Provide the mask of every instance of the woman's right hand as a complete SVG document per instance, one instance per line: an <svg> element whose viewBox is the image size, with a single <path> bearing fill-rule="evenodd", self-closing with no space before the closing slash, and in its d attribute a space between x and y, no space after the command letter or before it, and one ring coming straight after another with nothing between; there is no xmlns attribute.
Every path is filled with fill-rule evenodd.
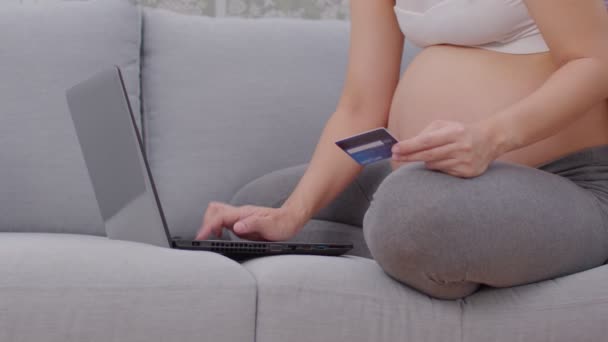
<svg viewBox="0 0 608 342"><path fill-rule="evenodd" d="M238 237L249 240L283 241L292 238L299 231L303 224L294 214L285 208L273 208L249 205L245 205L237 207L221 202L211 202L208 206L203 219L202 225L196 237L196 240L205 240L212 233L219 237L221 236L223 228L227 228L234 232Z"/></svg>

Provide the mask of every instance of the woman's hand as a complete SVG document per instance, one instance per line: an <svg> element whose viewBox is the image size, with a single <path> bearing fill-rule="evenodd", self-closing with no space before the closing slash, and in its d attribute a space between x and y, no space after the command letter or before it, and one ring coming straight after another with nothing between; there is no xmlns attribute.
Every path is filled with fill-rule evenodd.
<svg viewBox="0 0 608 342"><path fill-rule="evenodd" d="M500 155L498 141L491 130L482 122L477 122L470 124L464 124L459 122L442 120L434 121L416 136L401 141L393 145L393 161L423 161L428 169L437 170L462 178L473 178L485 172L491 162Z"/></svg>
<svg viewBox="0 0 608 342"><path fill-rule="evenodd" d="M208 207L205 213L202 225L196 237L196 240L204 240L213 232L217 237L221 236L223 227L232 230L238 237L250 240L257 240L278 241L287 240L293 237L303 225L291 212L284 208L272 208L249 205L236 207L225 203L217 202L211 202Z"/></svg>

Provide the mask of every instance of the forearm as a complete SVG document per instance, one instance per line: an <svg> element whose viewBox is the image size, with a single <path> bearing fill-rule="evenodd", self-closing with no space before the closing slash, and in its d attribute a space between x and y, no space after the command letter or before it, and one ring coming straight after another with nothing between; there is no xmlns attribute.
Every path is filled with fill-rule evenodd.
<svg viewBox="0 0 608 342"><path fill-rule="evenodd" d="M605 62L595 58L583 58L570 61L554 72L541 87L528 96L487 119L483 123L491 133L500 154L515 150L552 136L579 118L595 105L608 97L608 69Z"/></svg>
<svg viewBox="0 0 608 342"><path fill-rule="evenodd" d="M283 205L294 213L302 224L308 220L319 210L327 205L341 193L357 176L363 167L358 164L349 156L336 146L335 141L339 140L348 136L380 126L385 127L387 123L382 115L364 114L356 114L344 112L335 112L326 123L307 169L305 173L290 196Z"/></svg>

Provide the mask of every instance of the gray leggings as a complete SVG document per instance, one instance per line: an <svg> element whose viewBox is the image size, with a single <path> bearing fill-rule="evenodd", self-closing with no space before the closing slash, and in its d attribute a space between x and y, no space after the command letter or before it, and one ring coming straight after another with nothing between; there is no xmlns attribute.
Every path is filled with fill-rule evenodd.
<svg viewBox="0 0 608 342"><path fill-rule="evenodd" d="M535 168L495 160L485 173L475 178L465 179L426 169L421 162L409 163L392 172L388 160L369 165L345 191L315 216L313 221L338 222L356 230L361 228L369 252L389 276L430 296L443 299L457 299L474 293L480 286L505 287L525 284L575 273L604 264L608 258L608 144L578 151ZM279 207L305 172L306 164L272 173L251 183L236 194L231 204L253 204Z"/></svg>

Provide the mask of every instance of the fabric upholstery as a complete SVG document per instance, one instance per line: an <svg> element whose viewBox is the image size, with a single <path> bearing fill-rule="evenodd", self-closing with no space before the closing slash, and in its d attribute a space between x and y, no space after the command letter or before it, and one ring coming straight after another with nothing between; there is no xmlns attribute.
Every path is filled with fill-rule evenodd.
<svg viewBox="0 0 608 342"><path fill-rule="evenodd" d="M125 0L100 0L88 2L75 1L44 5L0 5L0 123L0 193L0 231L59 232L105 235L99 212L65 99L66 89L88 78L96 72L115 65L122 67L131 101L139 116L139 84L140 12Z"/></svg>
<svg viewBox="0 0 608 342"><path fill-rule="evenodd" d="M258 285L258 308L256 342L291 341L406 341L517 342L548 342L601 341L608 333L608 291L604 285L608 280L608 265L558 278L526 285L500 289L484 286L476 293L463 299L453 300L441 300L429 297L388 277L373 260L357 257L277 256L248 261L243 264L254 276Z"/></svg>
<svg viewBox="0 0 608 342"><path fill-rule="evenodd" d="M243 263L256 279L258 287L256 342L274 342L285 341L296 342L321 341L380 342L399 341L432 342L461 341L461 301L443 301L430 298L389 278L373 260L351 256L345 257L299 256L294 255L260 258Z"/></svg>
<svg viewBox="0 0 608 342"><path fill-rule="evenodd" d="M606 341L608 333L608 265L563 277L516 287L497 289L486 287L466 299L463 317L463 341L506 342L537 342Z"/></svg>
<svg viewBox="0 0 608 342"><path fill-rule="evenodd" d="M248 272L236 262L210 252L180 251L131 242L112 240L102 237L66 234L2 233L0 239L0 342L83 342L216 341L254 341L256 288L254 280Z"/></svg>

